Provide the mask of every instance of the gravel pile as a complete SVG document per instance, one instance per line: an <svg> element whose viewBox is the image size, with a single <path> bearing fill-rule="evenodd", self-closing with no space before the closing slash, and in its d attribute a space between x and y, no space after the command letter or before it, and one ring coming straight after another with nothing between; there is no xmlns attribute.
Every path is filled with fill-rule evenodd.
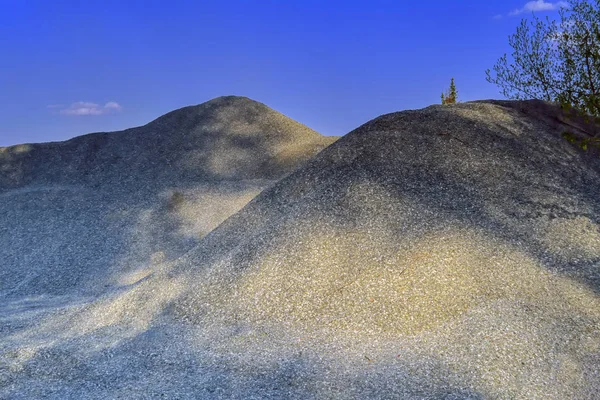
<svg viewBox="0 0 600 400"><path fill-rule="evenodd" d="M170 112L143 126L117 132L88 134L62 142L17 145L0 149L0 191L21 187L27 184L87 184L93 187L105 184L112 186L122 185L130 193L139 186L170 187L173 181L192 184L210 181L253 179L278 179L295 169L299 162L311 158L315 152L330 144L335 138L326 137L260 103L244 97L226 96L217 98L199 105L186 107Z"/></svg>
<svg viewBox="0 0 600 400"><path fill-rule="evenodd" d="M28 295L97 294L131 280L130 275L150 274L155 263L176 258L195 246L201 238L242 207L259 192L290 172L337 138L323 136L260 103L241 97L230 96L215 99L197 106L186 107L167 114L144 126L120 132L88 134L63 142L21 145L0 149L0 296L18 297Z"/></svg>
<svg viewBox="0 0 600 400"><path fill-rule="evenodd" d="M328 147L303 166L266 189L178 258L154 257L147 274L140 268L122 285L93 298L19 298L0 310L0 346L0 395L9 398L242 398L559 399L596 399L600 388L600 162L561 138L563 130L587 128L566 118L556 106L543 102L482 101L388 114L370 121Z"/></svg>

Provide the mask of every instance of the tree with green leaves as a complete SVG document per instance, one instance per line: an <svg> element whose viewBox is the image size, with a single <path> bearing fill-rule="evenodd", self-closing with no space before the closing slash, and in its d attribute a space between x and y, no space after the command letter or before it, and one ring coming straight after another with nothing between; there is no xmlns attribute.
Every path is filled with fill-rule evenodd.
<svg viewBox="0 0 600 400"><path fill-rule="evenodd" d="M457 92L455 84L454 78L451 78L451 81L450 86L448 90L445 95L442 91L441 97L442 103L443 104L455 104L457 101Z"/></svg>
<svg viewBox="0 0 600 400"><path fill-rule="evenodd" d="M511 60L504 54L493 67L493 73L489 69L485 72L487 81L499 86L506 97L512 99L538 99L557 102L567 109L574 109L589 116L600 117L600 0L595 0L595 4L581 0L569 0L568 7L564 7L559 11L560 22L552 21L547 17L542 21L534 15L531 23L524 19L513 35L509 37L509 43L513 50Z"/></svg>

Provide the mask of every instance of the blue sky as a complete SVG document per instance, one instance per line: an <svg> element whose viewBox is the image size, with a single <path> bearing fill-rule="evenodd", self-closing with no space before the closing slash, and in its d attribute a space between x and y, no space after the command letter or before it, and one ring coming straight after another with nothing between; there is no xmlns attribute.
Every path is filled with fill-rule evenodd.
<svg viewBox="0 0 600 400"><path fill-rule="evenodd" d="M440 94L454 76L461 101L502 97L496 87L486 82L484 72L503 54L510 51L508 39L522 18L530 18L533 10L540 16L557 17L558 1L491 0L480 2L371 0L367 1L285 0L257 1L66 1L0 0L0 147L20 143L63 140L90 132L117 130L142 125L173 109L203 102L221 95L243 95L262 102L324 134L341 135L383 113L424 107L439 102Z"/></svg>

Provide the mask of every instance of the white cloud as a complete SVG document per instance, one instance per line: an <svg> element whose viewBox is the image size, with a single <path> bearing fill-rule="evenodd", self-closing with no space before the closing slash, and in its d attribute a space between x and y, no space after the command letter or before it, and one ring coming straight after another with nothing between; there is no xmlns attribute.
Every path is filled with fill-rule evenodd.
<svg viewBox="0 0 600 400"><path fill-rule="evenodd" d="M108 102L104 105L104 109L117 111L121 111L122 109L122 105L121 107L118 103L111 101L112 102Z"/></svg>
<svg viewBox="0 0 600 400"><path fill-rule="evenodd" d="M494 16L493 19L498 20L502 19L504 17L500 14L498 14Z"/></svg>
<svg viewBox="0 0 600 400"><path fill-rule="evenodd" d="M517 9L509 13L510 16L516 15L528 12L545 11L550 11L557 10L561 8L568 8L568 3L564 1L552 2L547 2L543 0L537 0L535 1L531 1L526 3L523 8Z"/></svg>
<svg viewBox="0 0 600 400"><path fill-rule="evenodd" d="M60 109L60 114L64 115L73 116L96 115L100 115L117 112L121 112L122 108L118 103L112 101L107 103L103 106L96 103L80 101L72 104L69 107Z"/></svg>

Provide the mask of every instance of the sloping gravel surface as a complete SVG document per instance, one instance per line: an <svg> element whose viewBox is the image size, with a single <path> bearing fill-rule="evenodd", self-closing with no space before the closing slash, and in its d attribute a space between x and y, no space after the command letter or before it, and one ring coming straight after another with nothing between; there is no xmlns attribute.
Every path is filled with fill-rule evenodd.
<svg viewBox="0 0 600 400"><path fill-rule="evenodd" d="M141 266L121 284L108 287L101 296L23 296L2 304L0 312L0 398L221 398L598 399L600 382L600 161L570 145L560 134L574 128L556 106L541 102L483 101L394 113L375 118L328 147L305 165L261 193L178 258L155 256L146 274Z"/></svg>
<svg viewBox="0 0 600 400"><path fill-rule="evenodd" d="M120 132L88 134L64 142L21 145L0 149L0 290L0 296L18 297L28 295L98 294L115 285L121 285L151 272L154 264L176 258L198 244L201 238L242 207L251 199L336 139L323 136L260 103L242 97L228 96L171 112L144 126Z"/></svg>

